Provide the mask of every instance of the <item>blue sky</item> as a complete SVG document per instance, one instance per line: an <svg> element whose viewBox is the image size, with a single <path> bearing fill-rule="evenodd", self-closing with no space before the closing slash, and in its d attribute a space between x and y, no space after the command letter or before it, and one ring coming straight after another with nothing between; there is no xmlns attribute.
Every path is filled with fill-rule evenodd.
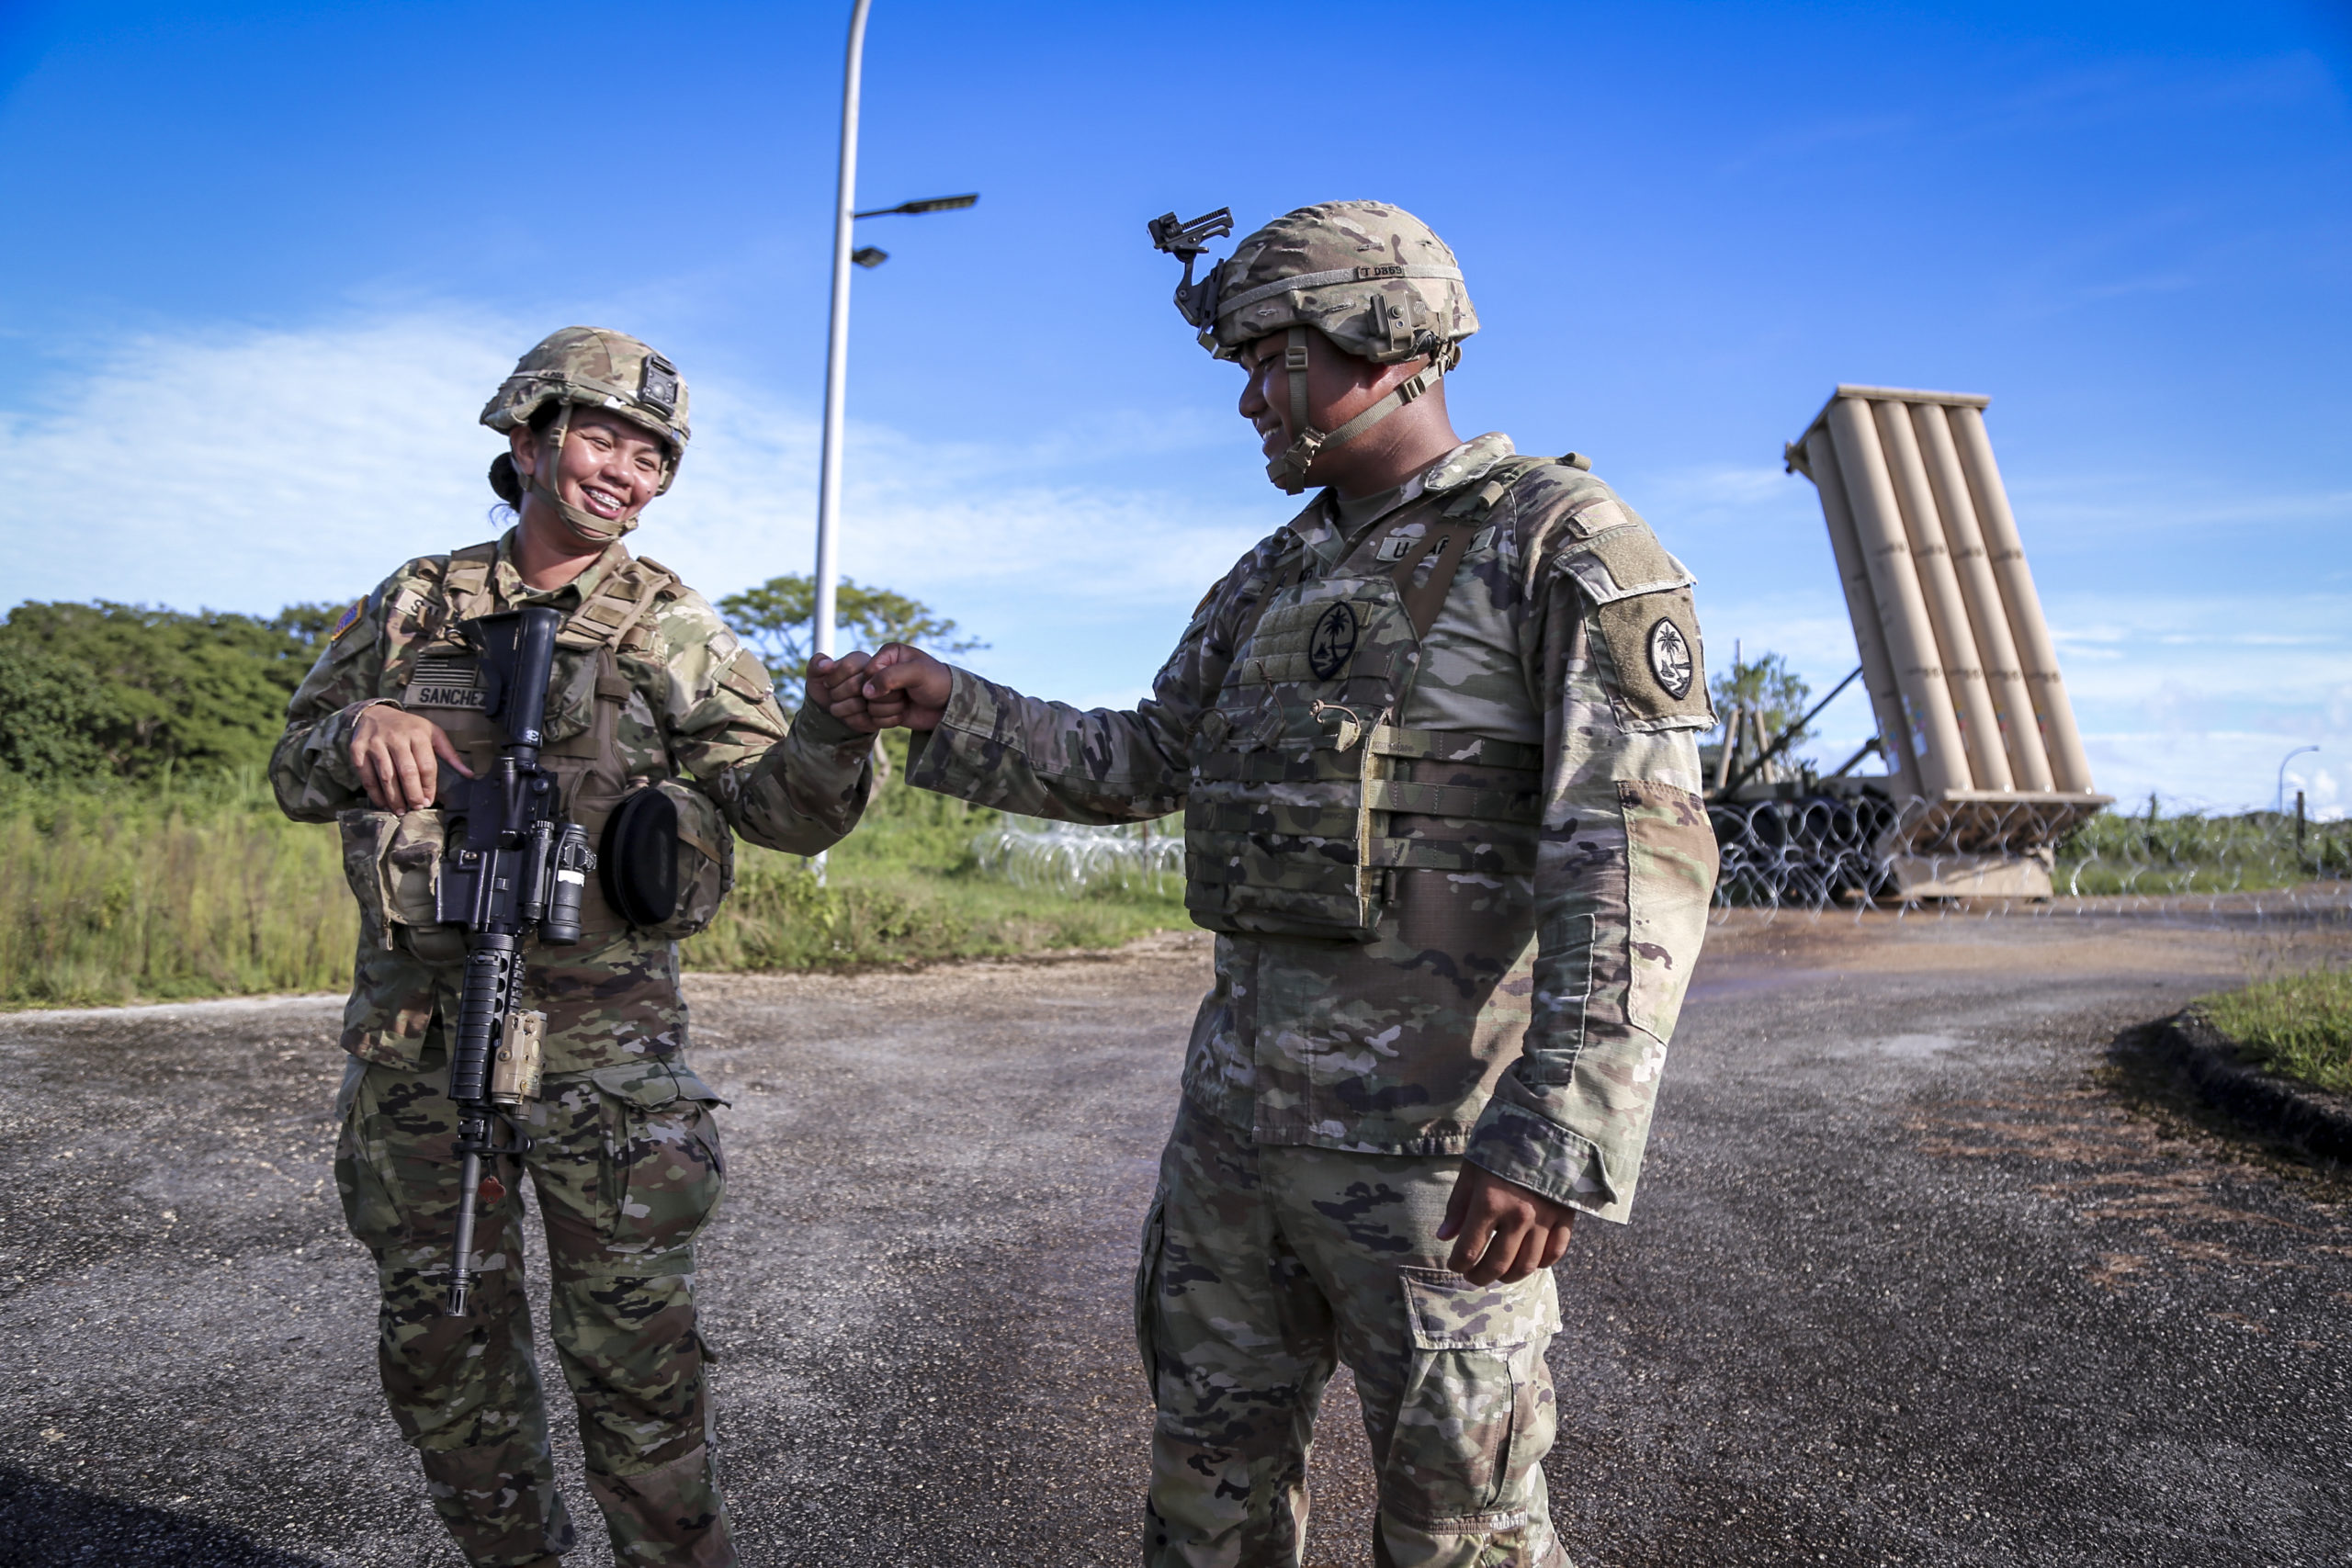
<svg viewBox="0 0 2352 1568"><path fill-rule="evenodd" d="M861 205L978 189L975 210L861 225L893 258L856 282L844 567L923 597L991 643L971 663L1035 693L1091 704L1140 695L1205 582L1287 513L1232 410L1238 375L1200 353L1167 302L1175 267L1144 241L1145 218L1231 204L1244 227L1304 201L1375 196L1419 212L1461 254L1484 324L1451 391L1462 430L1508 429L1528 451L1584 450L1697 572L1711 650L1780 649L1822 690L1850 669L1853 649L1812 491L1777 460L1838 380L1981 391L2103 788L2224 804L2268 802L2280 753L2316 740L2295 771L2323 808L2352 804L2352 23L2344 6L943 5L876 0L868 52ZM0 493L1 598L104 598L252 610L360 592L401 558L485 535L481 401L522 347L561 323L608 323L654 341L694 383L697 439L676 488L633 541L714 596L809 562L839 63L846 6L52 5L0 4L0 451L14 482ZM1830 710L1822 752L1843 755L1869 725L1858 693Z"/></svg>

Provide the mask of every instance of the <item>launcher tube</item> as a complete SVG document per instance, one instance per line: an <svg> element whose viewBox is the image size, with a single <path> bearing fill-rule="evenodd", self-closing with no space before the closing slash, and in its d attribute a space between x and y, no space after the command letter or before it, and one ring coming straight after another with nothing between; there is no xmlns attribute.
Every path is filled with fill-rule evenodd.
<svg viewBox="0 0 2352 1568"><path fill-rule="evenodd" d="M1882 626L1866 558L1857 532L1831 437L1826 429L1815 429L1808 437L1804 447L1809 474L1816 485L1856 639L1865 688L1871 700L1883 754L1904 795L1921 794L1919 769L1913 752L1909 725Z"/></svg>
<svg viewBox="0 0 2352 1568"><path fill-rule="evenodd" d="M1873 411L1946 679L1961 722L1971 773L1976 788L2007 791L2014 787L1997 721L1944 532L1905 405L1896 400L1875 404Z"/></svg>
<svg viewBox="0 0 2352 1568"><path fill-rule="evenodd" d="M1868 568L1874 602L1903 698L1920 732L1918 772L1922 795L1937 799L1949 790L1974 787L1912 553L1869 404L1861 399L1841 395L1833 400L1826 413L1839 472L1845 479L1847 498Z"/></svg>
<svg viewBox="0 0 2352 1568"><path fill-rule="evenodd" d="M2033 793L2052 790L2052 776L2000 590L1987 555L1977 515L1943 406L1915 402L1908 410L1951 554L1952 563L1995 706L2016 787Z"/></svg>
<svg viewBox="0 0 2352 1568"><path fill-rule="evenodd" d="M2060 674L2054 648L2024 555L2018 532L1979 410L1962 406L1951 410L1951 429L1982 529L1990 565L1998 582L2019 657L2023 676L2040 718L2053 781L2061 792L2091 793L2094 789L2089 765Z"/></svg>

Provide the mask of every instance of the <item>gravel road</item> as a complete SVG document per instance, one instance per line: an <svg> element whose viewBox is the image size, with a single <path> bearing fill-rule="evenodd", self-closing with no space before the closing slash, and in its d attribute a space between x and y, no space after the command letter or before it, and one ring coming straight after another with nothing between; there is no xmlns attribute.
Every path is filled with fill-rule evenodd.
<svg viewBox="0 0 2352 1568"><path fill-rule="evenodd" d="M1736 922L1712 942L1670 1065L1634 1225L1585 1227L1563 1266L1555 1510L1582 1568L1707 1563L2352 1564L2352 1212L2344 1191L2126 1101L2108 1061L2115 1035L2298 945L2343 945L2341 927L2293 935L2119 919ZM728 1098L729 1194L703 1264L728 1479L749 1565L1128 1563L1149 1422L1127 1325L1132 1254L1208 953L1203 938L1174 935L1100 958L851 976L693 976L698 1067ZM455 1568L373 1384L371 1269L342 1230L329 1170L338 999L308 998L0 1017L0 1279L11 1349L0 1376L0 1560L16 1565ZM1370 1488L1344 1375L1327 1404L1311 1562L1362 1565ZM594 1521L572 1446L562 1453L574 1510Z"/></svg>

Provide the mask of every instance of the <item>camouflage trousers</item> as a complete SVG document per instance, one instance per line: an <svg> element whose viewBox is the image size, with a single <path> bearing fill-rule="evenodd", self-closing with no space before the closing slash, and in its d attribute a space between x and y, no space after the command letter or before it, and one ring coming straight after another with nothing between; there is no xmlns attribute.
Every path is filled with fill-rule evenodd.
<svg viewBox="0 0 2352 1568"><path fill-rule="evenodd" d="M718 1204L723 1168L710 1092L686 1068L656 1062L547 1078L539 1100L520 1120L535 1146L521 1161L537 1194L551 1268L551 1338L576 1402L591 1490L604 1515L620 1564L724 1568L736 1562L716 1472L704 1348L695 1326L693 1241ZM555 1483L522 1277L520 1174L513 1158L497 1160L497 1187L485 1181L476 1246L481 1276L467 1319L441 1316L458 1190L456 1110L446 1096L447 1065L429 1045L418 1069L353 1063L343 1086L336 1175L350 1230L377 1258L381 1292L379 1365L394 1417L420 1457L434 1506L470 1564L505 1568L571 1548L574 1533Z"/></svg>
<svg viewBox="0 0 2352 1568"><path fill-rule="evenodd" d="M1544 1349L1559 1325L1555 1283L1548 1270L1519 1284L1476 1288L1443 1266L1448 1246L1434 1239L1462 1160L1261 1145L1188 1104L1181 1111L1162 1160L1158 1193L1147 1221L1136 1289L1137 1338L1158 1403L1144 1554L1148 1568L1296 1568L1306 1541L1306 1461L1322 1391L1340 1359L1354 1371L1380 1491L1373 1551L1380 1568L1568 1568L1551 1527L1541 1461L1553 1440L1556 1411Z"/></svg>

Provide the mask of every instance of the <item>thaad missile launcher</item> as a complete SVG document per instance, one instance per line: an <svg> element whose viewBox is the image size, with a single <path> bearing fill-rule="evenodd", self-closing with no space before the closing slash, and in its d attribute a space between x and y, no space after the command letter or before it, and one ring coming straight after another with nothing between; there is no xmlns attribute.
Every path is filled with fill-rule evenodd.
<svg viewBox="0 0 2352 1568"><path fill-rule="evenodd" d="M1982 414L1986 396L1842 384L1783 457L1815 484L1855 634L1861 678L1876 716L1877 739L1827 779L1783 773L1751 716L1730 715L1709 800L1724 849L1727 895L1816 903L1851 893L1894 897L2050 897L2054 846L2071 829L2112 802L2097 792ZM1874 748L1885 761L1884 775L1850 777L1850 770Z"/></svg>

